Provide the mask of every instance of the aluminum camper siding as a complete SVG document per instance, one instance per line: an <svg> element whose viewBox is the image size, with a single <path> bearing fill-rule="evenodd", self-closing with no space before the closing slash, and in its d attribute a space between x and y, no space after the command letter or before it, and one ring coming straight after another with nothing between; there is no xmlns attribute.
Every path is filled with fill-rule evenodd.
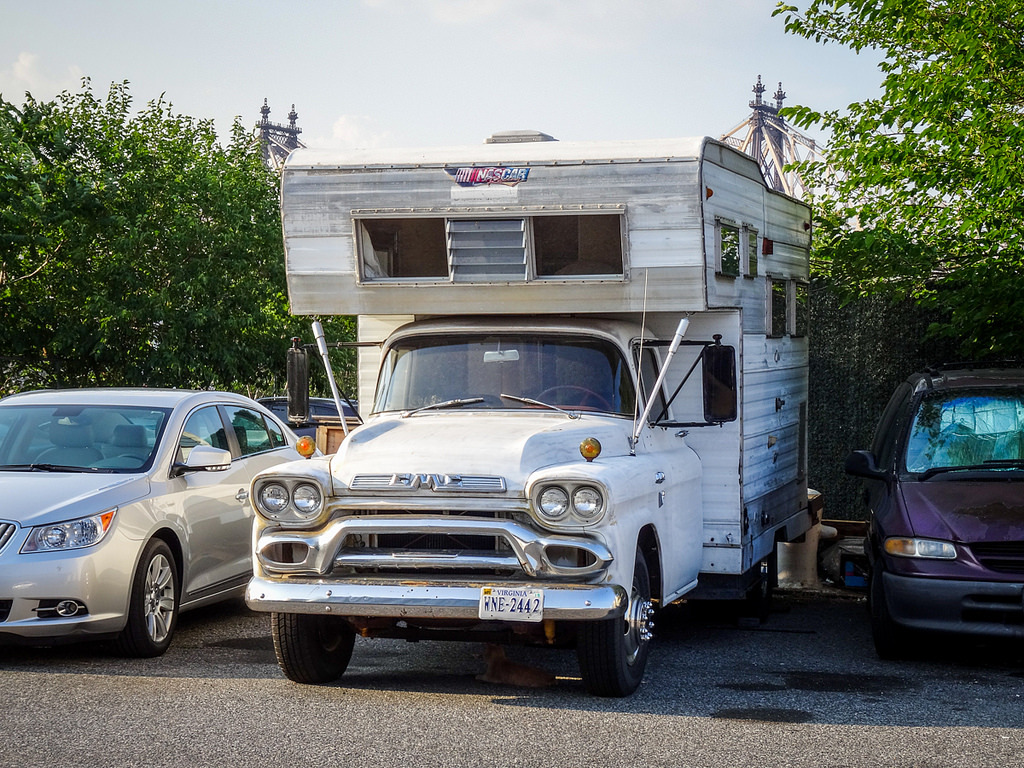
<svg viewBox="0 0 1024 768"><path fill-rule="evenodd" d="M447 313L470 314L513 311L525 313L604 312L639 312L645 305L649 311L704 311L707 307L700 171L701 141L684 140L672 143L575 144L556 142L440 150L424 155L389 155L390 162L371 154L344 159L300 149L287 159L282 176L282 210L290 304L293 314L339 314L370 315ZM580 211L623 211L624 271L623 278L548 278L519 282L456 284L448 281L412 280L384 283L360 280L354 218L365 216L481 218ZM443 169L466 164L520 164L530 167L529 180L512 187L461 188Z"/></svg>

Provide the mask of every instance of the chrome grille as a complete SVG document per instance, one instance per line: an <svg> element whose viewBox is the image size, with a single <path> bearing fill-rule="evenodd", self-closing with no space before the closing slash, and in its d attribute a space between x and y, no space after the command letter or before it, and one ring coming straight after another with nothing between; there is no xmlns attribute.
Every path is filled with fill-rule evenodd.
<svg viewBox="0 0 1024 768"><path fill-rule="evenodd" d="M391 474L361 474L354 477L349 486L353 491L431 491L443 493L452 492L499 493L506 490L504 477L449 474L393 473Z"/></svg>
<svg viewBox="0 0 1024 768"><path fill-rule="evenodd" d="M14 523L0 522L0 550L1 552L13 537L17 527Z"/></svg>

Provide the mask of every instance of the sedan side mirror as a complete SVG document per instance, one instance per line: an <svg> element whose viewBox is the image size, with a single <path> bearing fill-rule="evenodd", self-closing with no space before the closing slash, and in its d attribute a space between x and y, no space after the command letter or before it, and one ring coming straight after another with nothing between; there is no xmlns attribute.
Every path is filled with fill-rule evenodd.
<svg viewBox="0 0 1024 768"><path fill-rule="evenodd" d="M230 451L203 445L197 445L191 449L185 462L176 462L172 468L172 475L176 476L188 471L224 471L230 469L232 457Z"/></svg>
<svg viewBox="0 0 1024 768"><path fill-rule="evenodd" d="M878 468L875 458L872 452L864 450L857 450L852 452L847 456L844 468L846 473L853 476L879 480L886 479L889 474Z"/></svg>

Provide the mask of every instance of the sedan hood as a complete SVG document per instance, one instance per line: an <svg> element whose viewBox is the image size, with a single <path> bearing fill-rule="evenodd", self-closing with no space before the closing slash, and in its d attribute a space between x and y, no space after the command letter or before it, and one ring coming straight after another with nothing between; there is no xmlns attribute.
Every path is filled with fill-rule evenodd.
<svg viewBox="0 0 1024 768"><path fill-rule="evenodd" d="M990 481L932 481L902 483L903 502L915 535L968 543L1024 540L1024 482L1010 480Z"/></svg>
<svg viewBox="0 0 1024 768"><path fill-rule="evenodd" d="M515 413L484 414L477 412L423 414L407 417L382 417L358 429L345 441L332 462L332 472L347 485L358 474L388 474L486 475L504 477L509 490L521 489L531 473L542 467L584 461L579 451L580 442L589 436L601 442L604 456L628 454L631 422L624 419L585 415L575 420L558 413L529 414Z"/></svg>
<svg viewBox="0 0 1024 768"><path fill-rule="evenodd" d="M99 512L134 500L148 494L150 485L146 475L135 475L18 471L1 471L0 479L0 519L15 521L25 527L67 520Z"/></svg>

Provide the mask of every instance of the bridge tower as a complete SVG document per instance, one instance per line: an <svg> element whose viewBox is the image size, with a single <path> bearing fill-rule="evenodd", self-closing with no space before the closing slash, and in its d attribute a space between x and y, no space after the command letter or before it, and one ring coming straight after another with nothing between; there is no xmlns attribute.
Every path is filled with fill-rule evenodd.
<svg viewBox="0 0 1024 768"><path fill-rule="evenodd" d="M753 111L747 119L721 136L722 140L758 160L767 182L772 188L798 198L810 197L812 190L807 189L802 178L796 170L786 169L786 165L807 160L819 160L824 159L814 140L805 136L787 124L779 114L786 96L781 81L774 96L774 105L763 101L762 96L766 89L759 76L752 90L756 97L748 103Z"/></svg>
<svg viewBox="0 0 1024 768"><path fill-rule="evenodd" d="M286 125L270 122L269 116L271 111L265 98L261 111L262 118L256 127L259 131L264 163L271 168L279 169L290 151L296 148L305 148L304 144L298 139L301 129L297 127L297 115L294 104L288 116L290 124Z"/></svg>

